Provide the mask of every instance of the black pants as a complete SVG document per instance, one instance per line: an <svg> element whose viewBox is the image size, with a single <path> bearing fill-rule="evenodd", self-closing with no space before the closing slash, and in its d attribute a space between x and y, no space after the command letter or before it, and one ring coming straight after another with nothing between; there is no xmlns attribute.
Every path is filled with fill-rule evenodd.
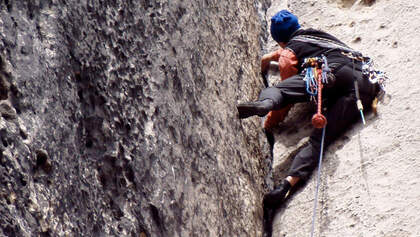
<svg viewBox="0 0 420 237"><path fill-rule="evenodd" d="M360 113L357 108L354 86L353 71L351 65L345 65L336 72L334 74L336 78L334 82L329 83L322 92L325 100L324 106L328 109L323 113L327 119L324 144L325 149L327 147L360 118ZM309 102L310 98L306 91L305 83L302 75L296 75L285 80L273 87L265 88L260 94L259 100L270 99L274 101L274 109L277 110L289 104L304 102ZM320 149L322 134L322 129L314 129L306 146L298 152L293 161L288 173L289 176L296 176L303 179L307 179L319 162ZM358 79L360 98L365 109L369 109L375 94L376 87L368 82L368 80L364 80L360 71L354 71Z"/></svg>

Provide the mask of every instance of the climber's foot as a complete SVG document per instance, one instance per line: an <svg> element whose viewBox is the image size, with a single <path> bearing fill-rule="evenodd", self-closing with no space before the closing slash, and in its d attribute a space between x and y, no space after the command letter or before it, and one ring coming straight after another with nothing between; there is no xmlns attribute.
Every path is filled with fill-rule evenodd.
<svg viewBox="0 0 420 237"><path fill-rule="evenodd" d="M239 118L242 119L250 117L250 116L257 115L261 117L265 116L269 111L273 109L274 103L271 99L266 99L262 101L251 102L247 102L236 105L239 113Z"/></svg>
<svg viewBox="0 0 420 237"><path fill-rule="evenodd" d="M281 184L275 189L265 195L263 199L263 205L265 209L275 209L279 207L283 202L286 196L286 195L291 188L291 184L286 180L283 180Z"/></svg>

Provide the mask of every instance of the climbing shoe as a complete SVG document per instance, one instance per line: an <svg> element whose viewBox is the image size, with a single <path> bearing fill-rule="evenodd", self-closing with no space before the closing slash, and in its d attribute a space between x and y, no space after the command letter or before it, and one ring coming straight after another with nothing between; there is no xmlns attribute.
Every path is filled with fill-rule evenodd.
<svg viewBox="0 0 420 237"><path fill-rule="evenodd" d="M242 119L247 118L254 115L257 115L261 117L265 116L269 111L273 109L274 103L271 99L266 99L262 101L250 102L249 102L238 104L237 107L239 114L239 118Z"/></svg>
<svg viewBox="0 0 420 237"><path fill-rule="evenodd" d="M284 200L286 195L290 189L291 187L290 183L286 180L283 180L281 184L276 188L270 192L265 195L263 199L263 203L264 209L277 209L281 204Z"/></svg>

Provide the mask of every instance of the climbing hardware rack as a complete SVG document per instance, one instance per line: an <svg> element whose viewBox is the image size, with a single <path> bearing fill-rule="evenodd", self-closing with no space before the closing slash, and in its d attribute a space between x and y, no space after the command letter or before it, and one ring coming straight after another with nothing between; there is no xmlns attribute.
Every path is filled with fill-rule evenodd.
<svg viewBox="0 0 420 237"><path fill-rule="evenodd" d="M311 100L316 101L317 107L317 113L313 115L312 119L312 123L315 128L324 128L327 122L326 116L322 115L322 91L323 85L328 83L328 74L331 71L328 65L327 58L323 55L320 57L313 57L305 59L302 66L304 70L305 75L304 80L306 84L306 89L307 93L311 96Z"/></svg>

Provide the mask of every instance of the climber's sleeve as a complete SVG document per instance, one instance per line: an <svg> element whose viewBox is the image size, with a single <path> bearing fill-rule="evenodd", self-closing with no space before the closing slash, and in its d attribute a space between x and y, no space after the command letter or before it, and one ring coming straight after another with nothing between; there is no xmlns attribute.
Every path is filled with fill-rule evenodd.
<svg viewBox="0 0 420 237"><path fill-rule="evenodd" d="M298 59L293 51L287 48L286 49L282 49L279 53L279 58L278 58L280 74L282 80L286 79L292 76L297 74L298 70L297 67L298 63Z"/></svg>
<svg viewBox="0 0 420 237"><path fill-rule="evenodd" d="M273 59L275 56L279 63L279 67L281 79L282 80L286 79L292 76L297 74L298 70L297 68L298 62L297 58L293 51L287 48L285 49L278 49L273 55ZM278 110L270 111L266 117L264 124L264 128L269 130L284 120L292 106L293 105L289 105Z"/></svg>
<svg viewBox="0 0 420 237"><path fill-rule="evenodd" d="M280 48L279 49L273 52L273 59L274 61L278 61L282 52L284 49Z"/></svg>

